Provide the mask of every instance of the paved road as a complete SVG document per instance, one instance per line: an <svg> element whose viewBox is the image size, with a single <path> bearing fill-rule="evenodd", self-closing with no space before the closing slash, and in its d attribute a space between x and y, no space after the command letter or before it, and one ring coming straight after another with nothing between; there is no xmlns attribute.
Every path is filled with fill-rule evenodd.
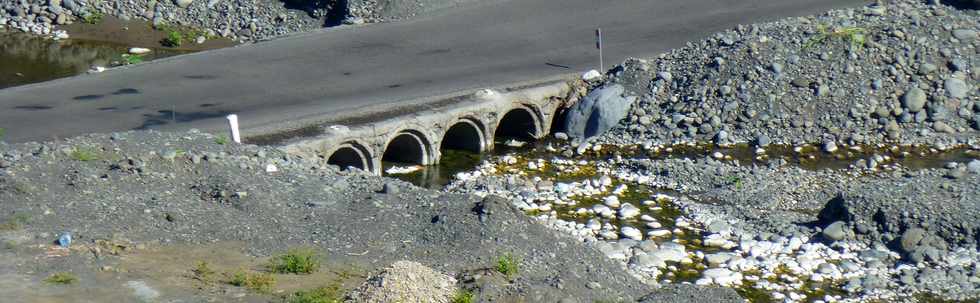
<svg viewBox="0 0 980 303"><path fill-rule="evenodd" d="M436 16L404 22L329 29L258 44L175 57L133 67L25 86L0 90L0 128L7 128L7 142L61 138L85 133L141 129L185 129L193 127L209 130L223 129L225 114L238 113L244 128L265 128L288 121L330 116L370 106L384 106L457 91L546 78L596 68L597 62L592 36L595 26L603 27L607 69L627 57L651 56L731 26L787 16L814 14L833 8L861 5L861 0L494 0Z"/></svg>

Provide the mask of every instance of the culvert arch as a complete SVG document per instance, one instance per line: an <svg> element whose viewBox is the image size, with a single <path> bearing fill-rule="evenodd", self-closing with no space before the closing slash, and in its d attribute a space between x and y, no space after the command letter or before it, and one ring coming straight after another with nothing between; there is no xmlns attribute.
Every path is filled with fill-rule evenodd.
<svg viewBox="0 0 980 303"><path fill-rule="evenodd" d="M408 129L397 132L386 144L382 156L382 161L405 163L412 163L422 165L428 165L434 162L432 158L433 155L430 140L422 132L415 130Z"/></svg>
<svg viewBox="0 0 980 303"><path fill-rule="evenodd" d="M522 105L513 108L504 113L501 117L496 126L494 133L494 139L507 138L515 138L525 140L533 140L541 137L542 126L541 119L541 115L532 107L526 105Z"/></svg>
<svg viewBox="0 0 980 303"><path fill-rule="evenodd" d="M443 135L440 144L440 151L448 149L463 150L479 153L487 150L487 142L485 128L480 121L471 117L464 117L452 123Z"/></svg>
<svg viewBox="0 0 980 303"><path fill-rule="evenodd" d="M343 169L349 169L351 166L362 170L373 172L374 170L373 159L372 152L363 145L355 141L348 141L340 144L330 153L327 159L328 164L336 165Z"/></svg>

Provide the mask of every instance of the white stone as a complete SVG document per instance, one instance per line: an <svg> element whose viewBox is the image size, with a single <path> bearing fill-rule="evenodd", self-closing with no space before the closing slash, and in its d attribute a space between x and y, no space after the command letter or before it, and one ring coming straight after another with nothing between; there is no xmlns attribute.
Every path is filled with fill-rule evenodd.
<svg viewBox="0 0 980 303"><path fill-rule="evenodd" d="M712 234L705 238L704 243L705 246L712 247L722 247L726 245L728 241L728 240L718 234Z"/></svg>
<svg viewBox="0 0 980 303"><path fill-rule="evenodd" d="M740 284L742 279L742 275L738 272L734 272L726 268L711 268L704 271L703 273L703 277L712 279L715 283L724 286L729 286L733 285Z"/></svg>
<svg viewBox="0 0 980 303"><path fill-rule="evenodd" d="M732 253L728 253L722 252L720 253L710 254L705 256L704 258L708 265L716 267L720 266L732 260L735 255Z"/></svg>
<svg viewBox="0 0 980 303"><path fill-rule="evenodd" d="M271 164L267 164L265 170L268 173L273 173L278 172L278 169L276 165L269 163Z"/></svg>
<svg viewBox="0 0 980 303"><path fill-rule="evenodd" d="M582 75L582 80L587 81L592 81L598 79L602 77L601 73L596 70L593 69L586 72Z"/></svg>
<svg viewBox="0 0 980 303"><path fill-rule="evenodd" d="M602 186L611 186L613 181L612 178L606 175L603 175L599 180L599 184Z"/></svg>
<svg viewBox="0 0 980 303"><path fill-rule="evenodd" d="M657 257L665 261L675 262L679 262L687 258L687 254L683 246L672 242L668 242L661 245L660 249L650 252L649 254Z"/></svg>
<svg viewBox="0 0 980 303"><path fill-rule="evenodd" d="M603 199L603 204L612 208L619 208L621 205L619 200L617 196L608 196Z"/></svg>
<svg viewBox="0 0 980 303"><path fill-rule="evenodd" d="M140 55L149 53L151 50L147 48L133 47L128 50L128 52L131 54Z"/></svg>
<svg viewBox="0 0 980 303"><path fill-rule="evenodd" d="M652 230L647 233L648 236L653 237L663 237L668 236L672 233L668 230L664 229L655 229L657 230Z"/></svg>
<svg viewBox="0 0 980 303"><path fill-rule="evenodd" d="M640 214L640 209L636 208L636 207L629 203L624 203L626 204L622 204L619 210L619 214L620 218L625 219L630 219L635 217Z"/></svg>
<svg viewBox="0 0 980 303"><path fill-rule="evenodd" d="M604 230L599 233L599 236L605 239L610 240L615 240L619 238L617 233L613 231L609 230Z"/></svg>
<svg viewBox="0 0 980 303"><path fill-rule="evenodd" d="M644 215L646 214L640 216L640 220L648 222L656 222L656 219L648 215Z"/></svg>
<svg viewBox="0 0 980 303"><path fill-rule="evenodd" d="M633 227L627 226L626 226L621 229L621 233L625 236L631 239L641 241L643 238L642 232L638 229Z"/></svg>
<svg viewBox="0 0 980 303"><path fill-rule="evenodd" d="M388 174L405 174L417 171L422 169L422 166L418 165L412 165L410 166L406 166L402 167L398 166L393 166L386 170L385 172Z"/></svg>

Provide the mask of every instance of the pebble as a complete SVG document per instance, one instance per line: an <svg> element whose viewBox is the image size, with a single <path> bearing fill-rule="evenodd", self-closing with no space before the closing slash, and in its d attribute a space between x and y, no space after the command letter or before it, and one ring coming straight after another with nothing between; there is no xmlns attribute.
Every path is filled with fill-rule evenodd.
<svg viewBox="0 0 980 303"><path fill-rule="evenodd" d="M925 92L915 86L906 92L902 97L902 105L912 113L916 113L922 110L925 105L926 101L926 96Z"/></svg>
<svg viewBox="0 0 980 303"><path fill-rule="evenodd" d="M822 232L823 236L828 239L834 241L838 241L842 240L846 237L847 233L845 229L846 227L846 223L842 221L836 221L824 228Z"/></svg>

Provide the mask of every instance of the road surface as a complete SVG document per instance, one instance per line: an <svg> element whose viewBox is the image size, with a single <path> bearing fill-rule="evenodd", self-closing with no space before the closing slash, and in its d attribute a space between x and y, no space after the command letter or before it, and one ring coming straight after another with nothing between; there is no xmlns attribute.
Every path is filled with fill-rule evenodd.
<svg viewBox="0 0 980 303"><path fill-rule="evenodd" d="M126 68L0 90L0 128L5 128L7 142L63 138L86 133L145 129L174 130L196 128L212 131L226 128L225 114L238 113L247 137L252 129L265 131L296 125L295 121L329 120L342 113L351 114L367 107L381 108L454 92L555 77L597 68L598 60L594 44L594 29L602 26L606 69L629 57L652 56L735 25L817 13L831 9L861 5L865 1L851 0L494 0L420 19L393 23L337 27L261 43L174 57Z"/></svg>

